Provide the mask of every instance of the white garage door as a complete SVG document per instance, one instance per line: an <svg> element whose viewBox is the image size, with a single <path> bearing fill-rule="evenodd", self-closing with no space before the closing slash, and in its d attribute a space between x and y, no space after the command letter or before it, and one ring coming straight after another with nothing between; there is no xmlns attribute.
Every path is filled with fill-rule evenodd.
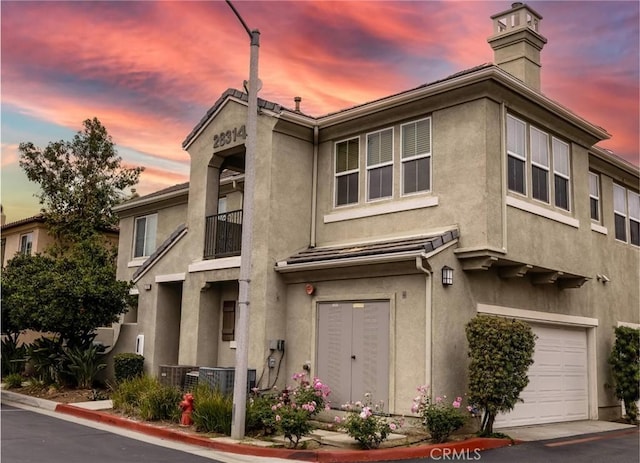
<svg viewBox="0 0 640 463"><path fill-rule="evenodd" d="M494 424L495 428L588 419L588 391L586 330L582 328L562 327L551 325L531 325L537 337L534 356L534 362L529 371L529 383L520 396L525 402L518 402L512 412L498 416Z"/></svg>

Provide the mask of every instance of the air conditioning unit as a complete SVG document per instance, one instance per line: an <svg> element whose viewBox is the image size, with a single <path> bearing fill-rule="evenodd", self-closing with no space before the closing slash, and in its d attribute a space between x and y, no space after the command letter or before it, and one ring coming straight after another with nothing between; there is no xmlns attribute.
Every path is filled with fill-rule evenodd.
<svg viewBox="0 0 640 463"><path fill-rule="evenodd" d="M233 394L235 372L235 367L230 367L226 368L222 367L200 367L198 382L201 383L207 384L213 389L217 389L224 394ZM250 392L256 385L256 369L249 369L247 372L247 392Z"/></svg>
<svg viewBox="0 0 640 463"><path fill-rule="evenodd" d="M189 372L198 370L198 366L170 365L160 365L159 370L159 382L164 385L176 387L182 389L184 386L186 374Z"/></svg>
<svg viewBox="0 0 640 463"><path fill-rule="evenodd" d="M199 377L199 371L193 371L186 373L183 390L186 392L193 393L198 385Z"/></svg>

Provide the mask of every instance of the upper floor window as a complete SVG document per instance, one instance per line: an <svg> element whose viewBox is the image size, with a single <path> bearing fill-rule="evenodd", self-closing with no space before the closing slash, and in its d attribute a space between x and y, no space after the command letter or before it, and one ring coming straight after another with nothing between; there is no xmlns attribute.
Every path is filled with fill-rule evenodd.
<svg viewBox="0 0 640 463"><path fill-rule="evenodd" d="M135 219L134 248L134 257L148 257L155 251L156 241L157 218L157 214L146 215Z"/></svg>
<svg viewBox="0 0 640 463"><path fill-rule="evenodd" d="M336 143L335 148L335 202L336 206L358 203L359 187L359 138L351 139Z"/></svg>
<svg viewBox="0 0 640 463"><path fill-rule="evenodd" d="M33 239L33 232L29 232L31 233L27 233L20 236L20 253L22 254L29 255L32 253Z"/></svg>
<svg viewBox="0 0 640 463"><path fill-rule="evenodd" d="M401 146L403 194L409 194L418 192L429 191L431 188L431 119L427 118L422 120L405 124L401 126L401 137L402 141Z"/></svg>
<svg viewBox="0 0 640 463"><path fill-rule="evenodd" d="M615 239L622 241L628 242L640 247L640 194L628 190L620 185L613 184L614 202L614 213ZM629 241L626 236L629 236Z"/></svg>
<svg viewBox="0 0 640 463"><path fill-rule="evenodd" d="M507 143L508 165L508 189L526 195L526 169L527 157L525 137L526 127L525 123L509 115L507 117Z"/></svg>
<svg viewBox="0 0 640 463"><path fill-rule="evenodd" d="M368 200L372 200L391 197L393 193L393 129L389 128L384 130L368 134L367 137L367 172Z"/></svg>
<svg viewBox="0 0 640 463"><path fill-rule="evenodd" d="M569 145L557 138L508 114L507 119L507 165L508 189L542 202L550 204L553 197L553 204L558 208L570 210L570 166ZM528 189L527 181L531 182L530 193ZM526 154L530 152L530 160Z"/></svg>
<svg viewBox="0 0 640 463"><path fill-rule="evenodd" d="M589 172L589 186L590 208L590 215L591 219L597 222L600 222L600 180L598 175L592 172Z"/></svg>

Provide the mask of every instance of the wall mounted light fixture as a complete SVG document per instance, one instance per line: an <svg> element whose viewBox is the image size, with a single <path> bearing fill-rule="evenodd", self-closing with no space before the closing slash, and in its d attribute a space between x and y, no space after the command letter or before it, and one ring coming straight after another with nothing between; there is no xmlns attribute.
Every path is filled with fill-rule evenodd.
<svg viewBox="0 0 640 463"><path fill-rule="evenodd" d="M151 290L152 286L151 284L145 284L144 287L144 289L148 291Z"/></svg>
<svg viewBox="0 0 640 463"><path fill-rule="evenodd" d="M444 265L441 270L442 280L442 285L445 286L449 286L453 284L453 270L451 267Z"/></svg>

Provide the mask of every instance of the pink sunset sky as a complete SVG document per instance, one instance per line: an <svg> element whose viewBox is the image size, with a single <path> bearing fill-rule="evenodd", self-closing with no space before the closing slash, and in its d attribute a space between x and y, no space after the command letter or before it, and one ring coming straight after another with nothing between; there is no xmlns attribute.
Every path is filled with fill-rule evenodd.
<svg viewBox="0 0 640 463"><path fill-rule="evenodd" d="M146 167L137 190L141 195L188 180L188 155L180 146L186 136L226 88L242 88L242 81L248 77L249 38L225 1L190 1L30 2L1 1L1 79L2 203L9 222L38 213L37 186L27 181L18 164L18 144L28 140L43 148L49 141L70 140L86 118L98 117L112 136L126 165ZM261 31L260 66L261 98L294 108L293 97L301 95L303 113L319 116L438 80L454 73L493 60L493 52L486 40L492 33L491 15L510 8L510 2L459 1L369 2L343 1L233 2L249 26ZM549 40L542 53L542 92L593 123L606 129L613 137L600 145L634 164L639 165L639 1L533 1L527 3L543 17L540 32Z"/></svg>

